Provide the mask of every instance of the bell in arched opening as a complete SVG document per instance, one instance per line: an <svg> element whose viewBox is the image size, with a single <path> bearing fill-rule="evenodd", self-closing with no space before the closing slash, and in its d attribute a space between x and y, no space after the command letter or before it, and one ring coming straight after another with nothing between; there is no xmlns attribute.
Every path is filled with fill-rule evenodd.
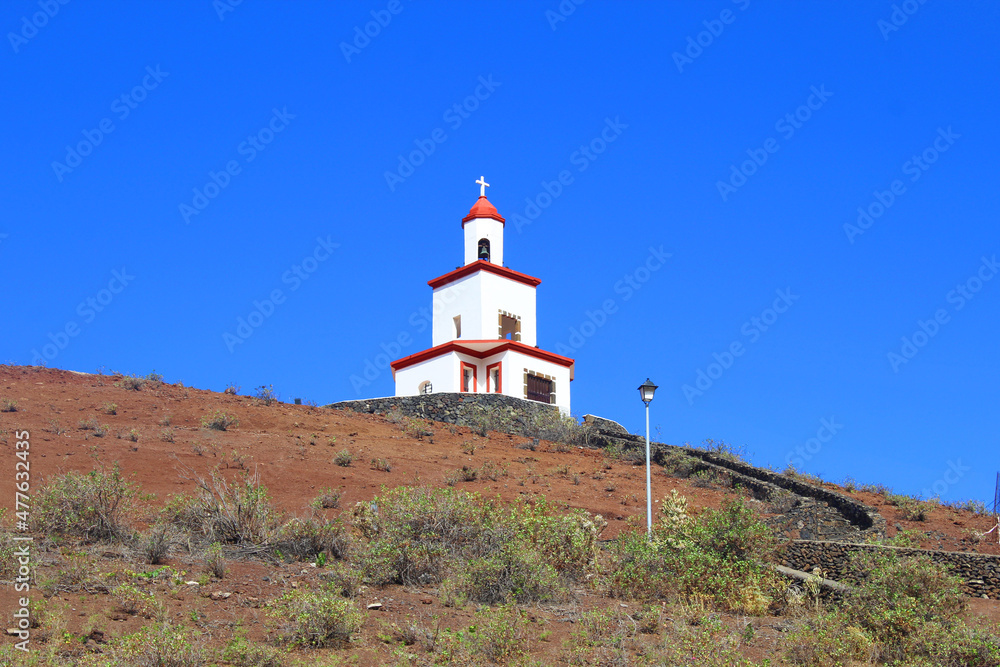
<svg viewBox="0 0 1000 667"><path fill-rule="evenodd" d="M490 261L490 241L485 238L481 238L478 243L478 252L477 257L479 260Z"/></svg>

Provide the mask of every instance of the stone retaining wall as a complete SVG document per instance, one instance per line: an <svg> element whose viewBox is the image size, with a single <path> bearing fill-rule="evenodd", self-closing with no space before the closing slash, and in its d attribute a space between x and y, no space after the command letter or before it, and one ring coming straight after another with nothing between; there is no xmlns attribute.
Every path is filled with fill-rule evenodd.
<svg viewBox="0 0 1000 667"><path fill-rule="evenodd" d="M966 595L977 597L985 595L992 599L1000 599L1000 556L962 552L952 552L828 541L794 540L788 544L783 564L787 567L811 573L817 567L821 569L824 577L838 581L857 582L848 565L853 553L864 552L891 551L903 556L923 555L935 562L947 566L956 575L963 579L963 589Z"/></svg>
<svg viewBox="0 0 1000 667"><path fill-rule="evenodd" d="M525 424L530 422L532 417L541 413L558 413L557 406L500 394L468 393L451 393L446 392L415 396L389 397L337 402L323 407L338 409L345 409L368 414L386 413L396 408L407 416L466 426L471 426L467 418L469 408L475 406L490 408L500 407L512 409L516 415L524 415L525 419L512 423L512 431L520 435L526 435Z"/></svg>

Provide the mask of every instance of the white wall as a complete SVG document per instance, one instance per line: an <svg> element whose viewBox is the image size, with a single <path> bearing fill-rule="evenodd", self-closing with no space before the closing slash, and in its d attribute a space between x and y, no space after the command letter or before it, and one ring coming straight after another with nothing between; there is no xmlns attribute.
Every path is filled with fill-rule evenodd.
<svg viewBox="0 0 1000 667"><path fill-rule="evenodd" d="M490 263L503 266L503 223L491 218L476 218L463 224L465 253L464 251L465 264L469 264L478 260L478 240L486 237L491 243Z"/></svg>
<svg viewBox="0 0 1000 667"><path fill-rule="evenodd" d="M521 317L521 335L520 342L533 347L537 344L536 305L536 291L534 287L493 274L482 272L482 293L480 298L482 322L481 329L485 332L484 339L498 339L498 312L502 310Z"/></svg>
<svg viewBox="0 0 1000 667"><path fill-rule="evenodd" d="M395 371L395 396L410 396L420 394L419 385L426 380L431 381L434 393L459 391L458 382L458 376L459 370L457 358L454 353L441 356Z"/></svg>
<svg viewBox="0 0 1000 667"><path fill-rule="evenodd" d="M462 339L478 340L485 338L480 315L482 308L482 288L481 279L482 271L433 290L432 299L432 347L442 344L455 339L455 330L453 318L457 315L462 315ZM495 331L491 337L496 338Z"/></svg>

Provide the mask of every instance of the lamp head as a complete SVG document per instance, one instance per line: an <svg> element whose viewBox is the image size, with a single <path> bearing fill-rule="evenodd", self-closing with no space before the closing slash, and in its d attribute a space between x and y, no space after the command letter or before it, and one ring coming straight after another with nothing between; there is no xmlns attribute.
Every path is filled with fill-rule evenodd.
<svg viewBox="0 0 1000 667"><path fill-rule="evenodd" d="M647 378L646 382L638 387L643 402L648 406L649 402L653 399L654 394L658 386L652 383L650 379Z"/></svg>

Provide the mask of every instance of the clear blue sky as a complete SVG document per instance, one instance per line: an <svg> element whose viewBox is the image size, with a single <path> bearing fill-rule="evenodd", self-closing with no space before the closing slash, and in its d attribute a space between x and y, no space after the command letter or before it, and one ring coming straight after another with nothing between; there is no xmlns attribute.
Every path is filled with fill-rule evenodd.
<svg viewBox="0 0 1000 667"><path fill-rule="evenodd" d="M1000 459L1000 279L991 280L999 253L997 159L1000 142L1000 4L989 2L891 2L557 2L215 2L125 3L10 0L0 10L3 95L0 272L4 280L0 360L83 371L160 372L169 380L210 389L273 384L281 397L327 402L393 393L391 372L376 368L403 333L414 340L393 358L430 346L420 309L431 305L427 281L463 263L460 221L479 194L474 180L485 174L491 200L508 219L505 260L509 267L538 277L539 344L577 359L572 411L615 418L636 432L644 427L637 387L648 376L661 386L651 406L654 435L675 444L713 438L746 447L754 462L784 467L789 460L826 478L884 482L905 493L938 492L946 499L991 498ZM241 331L238 317L260 325Z"/></svg>

